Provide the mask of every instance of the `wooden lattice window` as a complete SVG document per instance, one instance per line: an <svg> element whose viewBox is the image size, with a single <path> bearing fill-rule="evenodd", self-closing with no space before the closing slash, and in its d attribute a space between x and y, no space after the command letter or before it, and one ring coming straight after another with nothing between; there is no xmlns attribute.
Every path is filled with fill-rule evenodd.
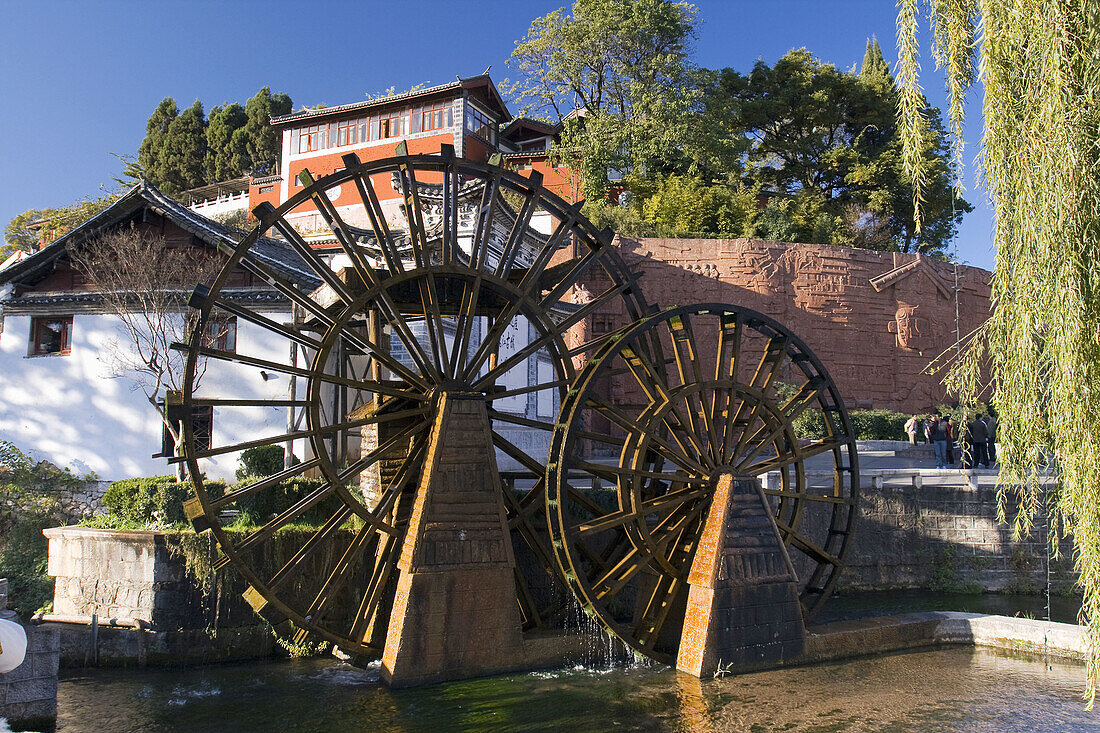
<svg viewBox="0 0 1100 733"><path fill-rule="evenodd" d="M73 320L73 316L55 316L33 317L31 321L31 332L30 355L35 356L57 354L69 354L71 349L71 340Z"/></svg>

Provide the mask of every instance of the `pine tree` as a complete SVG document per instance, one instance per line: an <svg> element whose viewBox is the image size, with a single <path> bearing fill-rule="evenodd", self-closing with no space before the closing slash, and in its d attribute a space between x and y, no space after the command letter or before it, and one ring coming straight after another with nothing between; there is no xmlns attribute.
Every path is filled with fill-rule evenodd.
<svg viewBox="0 0 1100 733"><path fill-rule="evenodd" d="M247 136L245 128L248 119L243 107L236 102L222 106L217 106L212 109L208 117L206 132L207 148L205 165L206 177L209 182L223 181L241 176L252 167L247 148Z"/></svg>
<svg viewBox="0 0 1100 733"><path fill-rule="evenodd" d="M269 122L271 117L290 113L293 108L291 98L283 92L272 95L269 87L265 86L246 102L245 109L247 120L245 127L246 149L251 162L254 176L275 170L280 151L281 137Z"/></svg>
<svg viewBox="0 0 1100 733"><path fill-rule="evenodd" d="M162 155L163 179L159 185L168 193L176 193L208 183L204 167L207 147L206 140L206 125L202 103L197 99L193 105L172 120L165 135Z"/></svg>
<svg viewBox="0 0 1100 733"><path fill-rule="evenodd" d="M873 37L867 40L865 55L859 73L860 77L872 84L876 81L888 82L890 86L894 87L894 79L883 56L881 48L877 38Z"/></svg>
<svg viewBox="0 0 1100 733"><path fill-rule="evenodd" d="M140 146L138 156L138 164L148 179L156 185L161 185L166 178L163 163L164 157L164 145L170 124L178 117L178 108L173 98L167 97L160 102L147 122L146 135Z"/></svg>

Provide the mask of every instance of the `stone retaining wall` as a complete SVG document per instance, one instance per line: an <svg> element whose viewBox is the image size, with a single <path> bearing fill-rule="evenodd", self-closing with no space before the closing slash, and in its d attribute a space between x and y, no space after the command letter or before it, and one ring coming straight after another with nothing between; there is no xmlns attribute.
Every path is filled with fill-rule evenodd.
<svg viewBox="0 0 1100 733"><path fill-rule="evenodd" d="M0 675L0 719L6 720L15 730L52 730L56 719L60 637L57 630L24 624L28 643L25 660L21 665L10 672ZM12 612L6 611L7 597L7 579L0 579L0 617L18 621Z"/></svg>
<svg viewBox="0 0 1100 733"><path fill-rule="evenodd" d="M1032 536L1015 542L1010 525L997 523L996 473L990 470L961 471L957 470L904 469L865 472L862 476L860 511L855 537L847 556L847 567L838 580L837 590L927 589L948 592L992 592L1038 594L1046 590L1048 569L1047 534L1042 517ZM1060 559L1049 560L1051 592L1058 595L1070 595L1076 576L1072 569L1072 545L1070 539L1062 539Z"/></svg>

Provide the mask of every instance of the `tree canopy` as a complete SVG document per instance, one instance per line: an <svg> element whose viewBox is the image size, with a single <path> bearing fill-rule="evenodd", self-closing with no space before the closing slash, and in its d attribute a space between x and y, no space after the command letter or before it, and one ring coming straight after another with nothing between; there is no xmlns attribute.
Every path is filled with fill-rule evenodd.
<svg viewBox="0 0 1100 733"><path fill-rule="evenodd" d="M526 114L533 114L563 123L562 144L571 166L580 171L587 197L594 197L609 190L608 170L665 171L670 160L676 159L689 122L686 115L696 90L689 80L691 69L688 59L695 34L697 11L691 4L666 0L575 0L570 14L563 8L535 20L524 38L518 41L509 62L520 77L507 91Z"/></svg>
<svg viewBox="0 0 1100 733"><path fill-rule="evenodd" d="M139 149L137 168L153 183L166 192L172 194L192 188L249 174L260 175L273 171L278 158L281 140L279 134L270 124L270 117L292 112L292 100L284 93L272 94L269 87L264 87L242 105L234 102L216 106L210 110L209 118L204 116L202 103L198 101L181 113L172 97L163 99L148 120L146 135Z"/></svg>
<svg viewBox="0 0 1100 733"><path fill-rule="evenodd" d="M1029 532L1036 518L1046 514L1050 525L1072 534L1084 603L1082 613L1090 643L1086 692L1091 706L1100 669L1100 344L1100 56L1096 51L1100 33L1100 16L1094 4L1073 4L1044 0L1022 3L1017 0L929 0L935 64L947 71L950 128L955 131L956 158L961 160L963 97L979 74L983 85L983 124L980 171L994 209L996 258L992 281L993 313L956 363L949 381L969 401L990 385L999 419L1001 515L1015 519L1017 535ZM921 105L918 81L918 0L901 0L898 25L905 152L913 201L927 218L930 176L921 154L929 127ZM1051 549L1058 552L1057 532L1051 532Z"/></svg>
<svg viewBox="0 0 1100 733"><path fill-rule="evenodd" d="M69 206L28 210L14 217L4 230L5 245L0 248L0 261L19 249L30 254L38 249L39 243L48 243L81 224L105 209L118 198L118 194L108 194L98 198L81 200Z"/></svg>
<svg viewBox="0 0 1100 733"><path fill-rule="evenodd" d="M710 70L696 67L690 58L699 15L693 5L669 0L576 0L568 11L565 7L536 19L508 61L520 76L506 91L524 113L564 123L557 155L578 173L591 216L624 232L641 233L755 236L785 240L841 244L885 250L942 254L970 205L954 190L955 166L938 110L919 97L925 130L919 155L926 174L923 226L917 228L896 115L899 92L876 39L869 39L861 68L845 72L801 49L789 52L772 66L760 60L748 74L731 69ZM625 211L597 213L616 204L607 198L626 189ZM714 205L724 209L722 215L697 216Z"/></svg>
<svg viewBox="0 0 1100 733"><path fill-rule="evenodd" d="M743 150L743 177L768 194L772 220L785 210L802 212L797 221L787 216L785 236L801 241L822 241L904 251L941 252L954 235L961 217L972 208L953 188L954 176L947 137L936 109L922 100L927 125L921 159L928 172L925 199L926 226L918 231L911 202L911 189L902 165L902 142L896 120L897 89L876 40L870 39L860 71L844 72L819 60L804 49L790 51L771 67L760 60L747 75L728 68L712 74L704 96L706 127ZM879 233L873 237L865 236L871 229Z"/></svg>

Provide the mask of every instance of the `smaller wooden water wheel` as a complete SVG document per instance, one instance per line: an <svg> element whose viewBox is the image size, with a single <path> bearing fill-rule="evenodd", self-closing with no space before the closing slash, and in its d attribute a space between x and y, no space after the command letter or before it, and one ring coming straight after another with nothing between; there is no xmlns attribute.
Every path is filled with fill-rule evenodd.
<svg viewBox="0 0 1100 733"><path fill-rule="evenodd" d="M810 620L826 601L842 567L856 511L858 486L857 452L849 419L834 382L805 344L777 322L755 311L726 305L706 304L669 309L643 320L612 336L580 373L561 408L548 466L548 513L554 550L564 575L587 613L640 654L669 664L675 660L684 620L688 574L718 479L725 475L751 479L773 473L765 488L779 534L798 575L803 617ZM799 440L799 426L818 430L819 439Z"/></svg>

